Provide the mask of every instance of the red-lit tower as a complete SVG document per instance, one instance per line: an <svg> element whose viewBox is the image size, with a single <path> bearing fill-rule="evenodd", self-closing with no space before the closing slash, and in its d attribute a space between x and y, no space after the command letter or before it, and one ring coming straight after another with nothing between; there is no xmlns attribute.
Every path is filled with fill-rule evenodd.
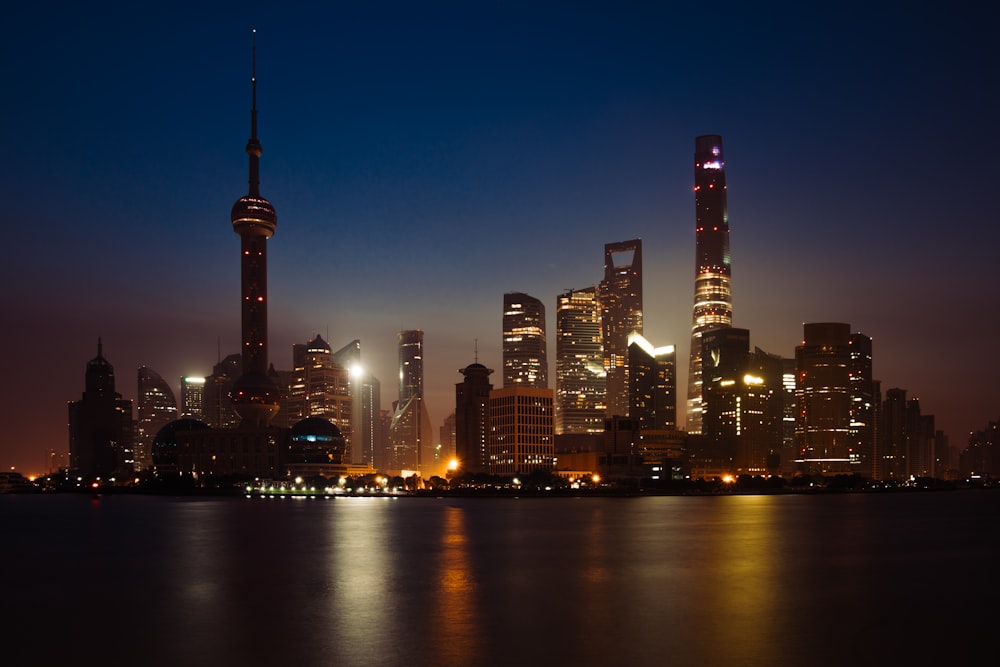
<svg viewBox="0 0 1000 667"><path fill-rule="evenodd" d="M696 238L696 272L687 402L686 431L697 434L702 432L702 333L713 329L732 326L732 297L730 252L725 170L721 135L703 135L697 137L694 156L695 168Z"/></svg>
<svg viewBox="0 0 1000 667"><path fill-rule="evenodd" d="M230 396L242 421L241 427L266 427L277 410L279 403L279 389L268 375L267 329L267 269L266 246L276 227L277 218L275 208L259 193L259 160L262 150L257 134L255 39L254 35L252 79L251 135L246 146L249 163L249 193L237 200L230 213L234 231L241 236L241 300L242 322L242 376L234 383Z"/></svg>

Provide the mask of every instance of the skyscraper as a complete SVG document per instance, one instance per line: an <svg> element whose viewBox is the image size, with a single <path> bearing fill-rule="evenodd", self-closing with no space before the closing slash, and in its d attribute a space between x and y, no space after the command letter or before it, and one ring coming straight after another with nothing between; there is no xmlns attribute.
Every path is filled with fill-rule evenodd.
<svg viewBox="0 0 1000 667"><path fill-rule="evenodd" d="M234 353L219 361L213 368L211 375L206 378L203 388L203 420L212 428L233 428L239 425L239 418L235 412L233 403L229 398L234 383L242 374L242 354Z"/></svg>
<svg viewBox="0 0 1000 667"><path fill-rule="evenodd" d="M423 330L407 330L399 332L398 339L399 382L398 399L400 404L404 403L415 397L423 397Z"/></svg>
<svg viewBox="0 0 1000 667"><path fill-rule="evenodd" d="M849 363L848 367L851 399L851 420L850 427L855 450L860 456L864 465L863 473L874 478L877 474L876 441L876 414L875 383L873 379L872 346L872 338L862 333L852 333L849 338Z"/></svg>
<svg viewBox="0 0 1000 667"><path fill-rule="evenodd" d="M880 465L881 470L880 479L889 479L904 480L909 474L909 444L907 416L907 403L906 390L898 387L886 389L885 398L883 403L882 438L884 445L884 451Z"/></svg>
<svg viewBox="0 0 1000 667"><path fill-rule="evenodd" d="M560 435L571 434L594 434L603 432L606 408L605 399L605 372L603 362L603 341L601 329L601 312L596 286L578 290L570 290L558 296L556 316L556 433Z"/></svg>
<svg viewBox="0 0 1000 667"><path fill-rule="evenodd" d="M433 464L433 431L423 394L423 332L418 329L399 332L399 398L394 404L393 416L389 431L389 447L391 451L390 469L418 471L425 477L438 473Z"/></svg>
<svg viewBox="0 0 1000 667"><path fill-rule="evenodd" d="M139 366L137 373L137 434L135 459L137 469L144 469L151 464L150 454L153 441L159 429L177 417L177 404L173 393L167 382L156 372L145 366Z"/></svg>
<svg viewBox="0 0 1000 667"><path fill-rule="evenodd" d="M134 471L134 450L135 428L132 416L132 403L116 392L113 366L103 356L102 344L99 338L96 357L88 362L85 375L85 389L80 400L68 403L70 467L74 473L86 478L100 477L105 480L117 474L131 475Z"/></svg>
<svg viewBox="0 0 1000 667"><path fill-rule="evenodd" d="M715 464L732 473L757 474L778 471L782 449L783 403L783 364L780 357L768 354L757 348L751 354L749 344L749 330L725 327L704 332L702 339L702 442Z"/></svg>
<svg viewBox="0 0 1000 667"><path fill-rule="evenodd" d="M503 382L504 387L520 384L525 386L547 388L547 365L545 308L541 301L526 294L517 292L503 294L503 338L502 342Z"/></svg>
<svg viewBox="0 0 1000 667"><path fill-rule="evenodd" d="M654 348L650 342L640 334L633 333L629 336L628 361L630 376L630 400L629 415L632 420L636 421L640 430L676 430L676 358L675 347L671 345Z"/></svg>
<svg viewBox="0 0 1000 667"><path fill-rule="evenodd" d="M725 170L721 135L703 135L696 137L694 158L695 174L696 240L696 264L693 318L690 352L686 425L688 433L697 434L702 432L702 379L701 338L704 332L713 329L732 325L732 303L731 270Z"/></svg>
<svg viewBox="0 0 1000 667"><path fill-rule="evenodd" d="M207 378L198 376L183 376L181 379L181 402L180 409L182 418L192 418L198 420L204 420L204 390Z"/></svg>
<svg viewBox="0 0 1000 667"><path fill-rule="evenodd" d="M287 398L288 418L291 424L309 417L321 417L336 425L345 442L345 455L349 456L353 441L353 406L347 370L335 360L328 343L317 334L310 343L293 345L293 370Z"/></svg>
<svg viewBox="0 0 1000 667"><path fill-rule="evenodd" d="M602 314L603 363L606 375L606 415L611 416L627 416L629 407L628 338L632 332L643 334L642 265L642 248L640 238L627 241L605 245L604 278L600 284L599 297Z"/></svg>
<svg viewBox="0 0 1000 667"><path fill-rule="evenodd" d="M267 241L274 233L277 220L276 211L269 201L261 196L259 186L259 159L263 151L257 135L257 124L255 58L256 49L254 41L252 77L251 135L246 146L249 163L249 193L237 200L231 211L231 220L234 231L241 237L241 272L242 374L233 386L230 395L236 410L246 427L266 427L279 408L280 389L268 375L267 320Z"/></svg>
<svg viewBox="0 0 1000 667"><path fill-rule="evenodd" d="M487 470L489 460L488 449L490 430L490 393L493 389L488 376L494 371L479 363L474 363L458 371L463 374L464 380L456 384L455 435L455 452L460 472L479 473Z"/></svg>
<svg viewBox="0 0 1000 667"><path fill-rule="evenodd" d="M380 381L363 366L361 356L361 341L354 339L332 355L348 372L352 401L352 436L351 457L355 464L373 464L375 457L375 440L379 429L378 418L380 411Z"/></svg>
<svg viewBox="0 0 1000 667"><path fill-rule="evenodd" d="M806 472L860 472L861 454L858 450L856 436L852 431L851 340L850 325L842 323L804 323L803 343L796 347L798 421L797 428L798 462Z"/></svg>

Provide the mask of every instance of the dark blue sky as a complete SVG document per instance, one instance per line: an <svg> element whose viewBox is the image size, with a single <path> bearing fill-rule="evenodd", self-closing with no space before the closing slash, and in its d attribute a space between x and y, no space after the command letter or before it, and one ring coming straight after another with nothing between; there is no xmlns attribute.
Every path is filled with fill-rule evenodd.
<svg viewBox="0 0 1000 667"><path fill-rule="evenodd" d="M181 374L207 374L218 357L239 349L238 238L230 229L229 208L246 190L251 28L256 27L262 192L278 210L279 224L269 246L271 361L280 369L291 365L291 345L321 333L336 348L356 338L383 387L384 407L396 396L396 332L413 327L425 330L426 383L432 418L437 424L454 408L454 385L478 348L480 361L499 370L502 293L522 290L545 301L553 356L555 295L601 280L604 243L642 238L647 339L678 347L680 389L685 386L694 272L693 146L696 134L722 134L726 153L734 285L734 324L751 330L751 345L791 357L806 321L843 321L874 338L875 377L916 397L955 443L999 416L998 214L992 204L998 152L995 18L980 2L929 8L909 3L841 5L714 3L450 3L336 2L327 7L186 4L130 10L64 3L7 9L3 64L1 192L4 200L3 341L11 377L4 391L2 465L37 471L48 448L67 449L65 402L77 399L99 335L125 397L135 398L135 368L147 364L177 386Z"/></svg>

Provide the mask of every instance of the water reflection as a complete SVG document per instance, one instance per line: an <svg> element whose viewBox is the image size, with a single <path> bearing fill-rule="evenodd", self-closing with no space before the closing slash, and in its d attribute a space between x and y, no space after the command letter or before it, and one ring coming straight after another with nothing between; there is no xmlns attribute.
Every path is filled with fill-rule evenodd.
<svg viewBox="0 0 1000 667"><path fill-rule="evenodd" d="M705 544L713 547L703 550L698 564L704 608L712 610L711 618L702 619L701 628L710 628L714 635L707 644L712 647L713 660L735 664L768 664L768 658L780 650L783 641L781 625L777 622L783 613L780 606L787 583L780 572L782 540L776 531L776 520L779 509L773 496L736 496L710 499L704 514L714 535L706 537Z"/></svg>
<svg viewBox="0 0 1000 667"><path fill-rule="evenodd" d="M687 497L624 499L482 499L192 500L108 496L95 506L85 497L0 498L0 529L19 539L5 552L0 584L16 608L7 620L6 664L97 662L108 665L329 664L415 665L595 664L746 665L797 664L844 665L959 663L982 647L963 638L990 637L993 619L980 611L984 581L992 581L1000 554L999 493L954 495Z"/></svg>
<svg viewBox="0 0 1000 667"><path fill-rule="evenodd" d="M393 500L384 498L349 498L329 503L323 508L326 521L320 533L330 541L327 556L329 598L325 602L324 626L318 629L327 635L333 656L337 656L348 664L361 664L372 656L381 654L391 642L386 639L383 616L392 610L387 608L386 590L396 576L395 561L387 554L392 535L386 524L386 515Z"/></svg>
<svg viewBox="0 0 1000 667"><path fill-rule="evenodd" d="M437 587L431 603L431 616L429 623L431 655L436 663L447 665L472 665L481 653L480 641L481 625L480 612L476 595L476 583L470 559L465 510L456 506L443 507L443 524L439 543Z"/></svg>

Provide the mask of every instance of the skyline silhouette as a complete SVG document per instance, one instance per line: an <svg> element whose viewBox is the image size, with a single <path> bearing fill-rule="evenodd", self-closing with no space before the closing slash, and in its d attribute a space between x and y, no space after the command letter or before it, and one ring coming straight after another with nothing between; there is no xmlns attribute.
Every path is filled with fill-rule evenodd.
<svg viewBox="0 0 1000 667"><path fill-rule="evenodd" d="M751 346L792 357L804 322L841 321L874 338L874 368L883 388L904 387L957 446L1000 413L993 377L999 373L996 248L1000 235L991 199L998 137L990 117L999 94L987 84L994 61L984 16L938 8L870 8L862 18L841 10L797 6L766 15L735 3L708 17L696 8L553 3L537 6L373 3L305 12L291 6L248 12L233 6L152 8L139 17L65 3L56 11L15 8L3 56L10 66L9 97L0 118L11 131L2 172L7 242L4 344L14 376L2 393L9 427L0 464L39 471L49 450L67 448L66 403L78 398L99 336L125 398L135 398L135 368L148 365L176 388L181 375L205 375L218 358L239 350L239 269L228 211L244 191L249 32L258 28L258 111L264 150L261 179L283 222L269 245L270 357L277 368L290 366L292 345L322 334L335 348L360 338L363 359L383 384L383 406L392 401L399 330L425 331L427 403L436 428L454 408L454 385L473 358L499 369L503 293L520 291L545 302L551 349L556 295L600 281L603 245L637 237L643 241L645 336L655 345L675 344L679 359L687 359L694 275L693 137L719 133L725 140L733 264L733 324L750 330ZM678 364L678 387L686 386L686 364Z"/></svg>

